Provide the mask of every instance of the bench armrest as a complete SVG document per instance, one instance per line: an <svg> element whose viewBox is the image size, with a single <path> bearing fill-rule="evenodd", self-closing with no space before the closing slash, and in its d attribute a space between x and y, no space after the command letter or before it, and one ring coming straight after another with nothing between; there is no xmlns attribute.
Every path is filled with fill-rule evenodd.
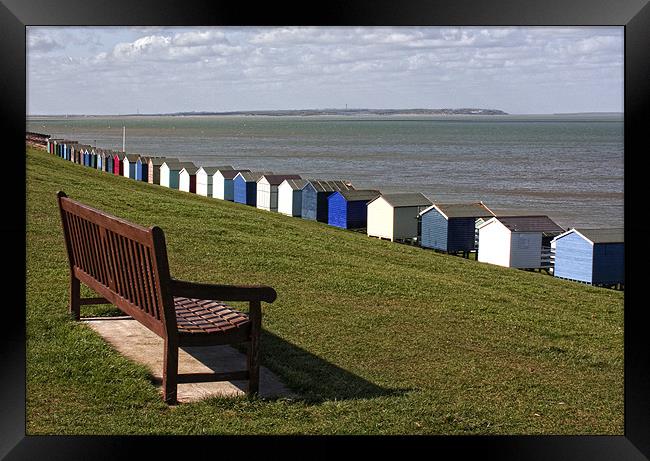
<svg viewBox="0 0 650 461"><path fill-rule="evenodd" d="M207 284L177 280L172 278L170 285L170 291L173 296L179 296L191 298L206 299L224 301L263 301L271 304L277 297L277 293L273 288L266 286L242 286L229 285Z"/></svg>

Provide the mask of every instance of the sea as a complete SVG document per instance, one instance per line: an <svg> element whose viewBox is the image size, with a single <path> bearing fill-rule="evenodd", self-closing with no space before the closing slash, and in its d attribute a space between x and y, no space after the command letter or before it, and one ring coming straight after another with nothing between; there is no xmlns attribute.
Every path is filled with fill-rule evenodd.
<svg viewBox="0 0 650 461"><path fill-rule="evenodd" d="M604 228L623 227L624 181L623 114L562 114L554 115L334 116L220 116L28 116L27 130L109 149L122 150L125 127L125 152L174 157L194 162L198 166L231 165L236 168L299 174L305 179L351 180L356 189L375 189L385 193L420 192L436 203L482 202L497 214L546 214L562 227Z"/></svg>

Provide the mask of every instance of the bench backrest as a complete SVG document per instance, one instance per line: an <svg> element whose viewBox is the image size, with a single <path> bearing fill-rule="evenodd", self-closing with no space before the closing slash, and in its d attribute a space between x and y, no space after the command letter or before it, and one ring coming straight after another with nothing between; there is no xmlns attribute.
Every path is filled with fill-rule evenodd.
<svg viewBox="0 0 650 461"><path fill-rule="evenodd" d="M164 234L159 227L145 228L108 214L68 198L62 191L57 194L71 274L126 313L162 337L177 331L173 300L168 290L170 278Z"/></svg>

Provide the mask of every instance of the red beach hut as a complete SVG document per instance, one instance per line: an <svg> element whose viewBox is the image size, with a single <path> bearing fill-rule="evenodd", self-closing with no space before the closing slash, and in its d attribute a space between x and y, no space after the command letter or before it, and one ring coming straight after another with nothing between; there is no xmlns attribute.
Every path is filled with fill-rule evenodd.
<svg viewBox="0 0 650 461"><path fill-rule="evenodd" d="M122 160L119 153L116 152L113 156L113 171L114 175L123 175L123 167Z"/></svg>

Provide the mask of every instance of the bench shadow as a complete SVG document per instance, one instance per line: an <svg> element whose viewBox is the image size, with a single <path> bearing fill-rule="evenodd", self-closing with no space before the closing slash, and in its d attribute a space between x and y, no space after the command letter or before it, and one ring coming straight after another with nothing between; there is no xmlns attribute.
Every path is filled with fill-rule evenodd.
<svg viewBox="0 0 650 461"><path fill-rule="evenodd" d="M268 400L275 400L285 398L297 399L313 403L335 400L366 399L389 396L401 396L414 389L385 388L323 359L296 345L291 343L268 331L262 329L261 340L261 349L262 365L260 387L260 396ZM224 372L223 363L213 365L206 348L183 347L183 350L216 372ZM228 357L226 361L231 365L238 361L245 368L246 344L236 344L230 349L240 358L232 360ZM247 388L247 381L230 381L233 385L245 392ZM264 368L276 376L265 375ZM265 384L273 389L264 389ZM285 392L281 391L280 387L284 387Z"/></svg>
<svg viewBox="0 0 650 461"><path fill-rule="evenodd" d="M262 366L260 380L260 397L269 400L288 399L304 401L317 404L322 402L336 400L369 399L404 395L414 390L413 388L387 388L378 385L330 362L262 328L260 349ZM246 343L228 345L181 347L182 350L216 373L246 369ZM115 308L106 307L95 311L93 315L81 317L86 320L122 320L131 318ZM247 389L248 380L229 382L244 393ZM161 385L161 378L150 374L151 381L157 385Z"/></svg>

